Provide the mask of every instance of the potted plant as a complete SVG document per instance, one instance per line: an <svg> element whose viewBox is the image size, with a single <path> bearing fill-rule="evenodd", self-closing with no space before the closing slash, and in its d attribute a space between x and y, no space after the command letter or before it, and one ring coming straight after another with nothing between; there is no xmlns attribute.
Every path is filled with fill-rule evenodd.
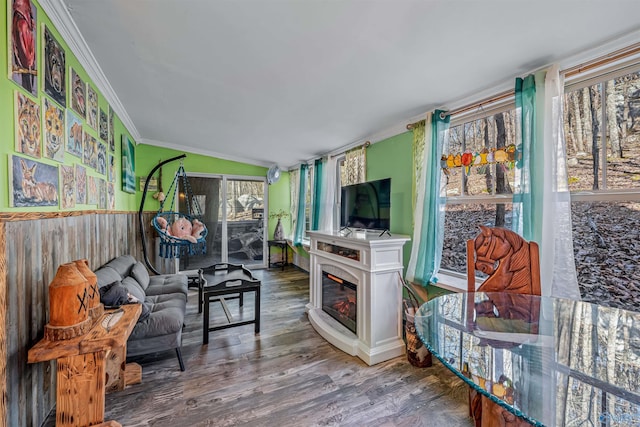
<svg viewBox="0 0 640 427"><path fill-rule="evenodd" d="M290 215L290 213L282 209L278 210L280 211L272 212L269 216L269 218L277 218L277 223L274 232L273 236L274 240L284 240L284 233L282 224L281 219Z"/></svg>

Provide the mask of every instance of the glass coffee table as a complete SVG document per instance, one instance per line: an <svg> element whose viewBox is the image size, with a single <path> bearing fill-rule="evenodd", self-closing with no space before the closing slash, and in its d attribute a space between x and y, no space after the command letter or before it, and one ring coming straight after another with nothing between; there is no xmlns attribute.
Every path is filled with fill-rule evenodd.
<svg viewBox="0 0 640 427"><path fill-rule="evenodd" d="M250 270L246 269L243 265L227 263L219 263L199 270L200 283L199 288L199 303L204 308L203 321L203 345L208 344L209 332L250 324L255 324L255 333L258 334L260 330L260 290L261 282L253 276ZM244 304L244 293L255 292L255 313L253 319L236 321L231 313L227 304L227 300L234 299L239 299L239 305L241 310ZM210 306L211 302L220 302L226 316L228 323L210 327Z"/></svg>

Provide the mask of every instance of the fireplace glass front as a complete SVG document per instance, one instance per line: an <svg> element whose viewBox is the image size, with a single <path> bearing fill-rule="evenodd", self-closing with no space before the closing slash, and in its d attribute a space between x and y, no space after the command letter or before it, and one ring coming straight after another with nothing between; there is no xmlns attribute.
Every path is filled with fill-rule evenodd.
<svg viewBox="0 0 640 427"><path fill-rule="evenodd" d="M354 284L336 276L323 271L322 274L322 310L327 313L355 334L357 330L356 328L357 312L357 286Z"/></svg>

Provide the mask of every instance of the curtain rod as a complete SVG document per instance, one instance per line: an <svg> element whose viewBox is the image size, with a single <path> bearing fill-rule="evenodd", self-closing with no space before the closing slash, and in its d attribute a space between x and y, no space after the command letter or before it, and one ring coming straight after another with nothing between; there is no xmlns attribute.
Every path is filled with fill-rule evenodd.
<svg viewBox="0 0 640 427"><path fill-rule="evenodd" d="M364 148L368 148L371 144L372 143L368 140L363 143L363 144L352 147L347 149L341 150L337 153L328 155L329 158L340 156L345 153L348 152L355 150Z"/></svg>
<svg viewBox="0 0 640 427"><path fill-rule="evenodd" d="M566 77L570 77L608 64L634 55L640 53L640 42L634 44L578 65L559 71ZM455 110L440 114L442 119L448 115L454 115L469 111L480 107L485 104L488 104L502 100L514 95L514 90L509 90L493 96ZM407 130L412 130L418 122L406 124Z"/></svg>

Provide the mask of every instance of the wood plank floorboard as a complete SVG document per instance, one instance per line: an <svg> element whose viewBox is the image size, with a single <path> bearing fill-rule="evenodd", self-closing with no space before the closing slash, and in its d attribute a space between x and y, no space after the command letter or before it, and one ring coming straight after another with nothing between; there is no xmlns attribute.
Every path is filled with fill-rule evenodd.
<svg viewBox="0 0 640 427"><path fill-rule="evenodd" d="M208 345L202 346L202 314L197 314L197 290L190 290L182 350L186 371L181 373L174 350L131 359L142 365L142 383L108 395L106 399L106 419L119 421L123 426L342 426L425 426L470 427L474 424L468 416L467 389L462 382L435 359L433 367L420 369L409 364L403 356L370 367L356 357L349 356L326 342L312 327L307 318L305 307L309 297L309 278L307 273L294 267L284 269L258 270L253 273L262 280L261 317L261 334L254 335L254 324L211 332ZM254 301L252 297L245 297L244 307L241 311L236 300L228 301L229 309L239 319L253 318ZM226 319L220 305L211 305L211 325L224 323Z"/></svg>

